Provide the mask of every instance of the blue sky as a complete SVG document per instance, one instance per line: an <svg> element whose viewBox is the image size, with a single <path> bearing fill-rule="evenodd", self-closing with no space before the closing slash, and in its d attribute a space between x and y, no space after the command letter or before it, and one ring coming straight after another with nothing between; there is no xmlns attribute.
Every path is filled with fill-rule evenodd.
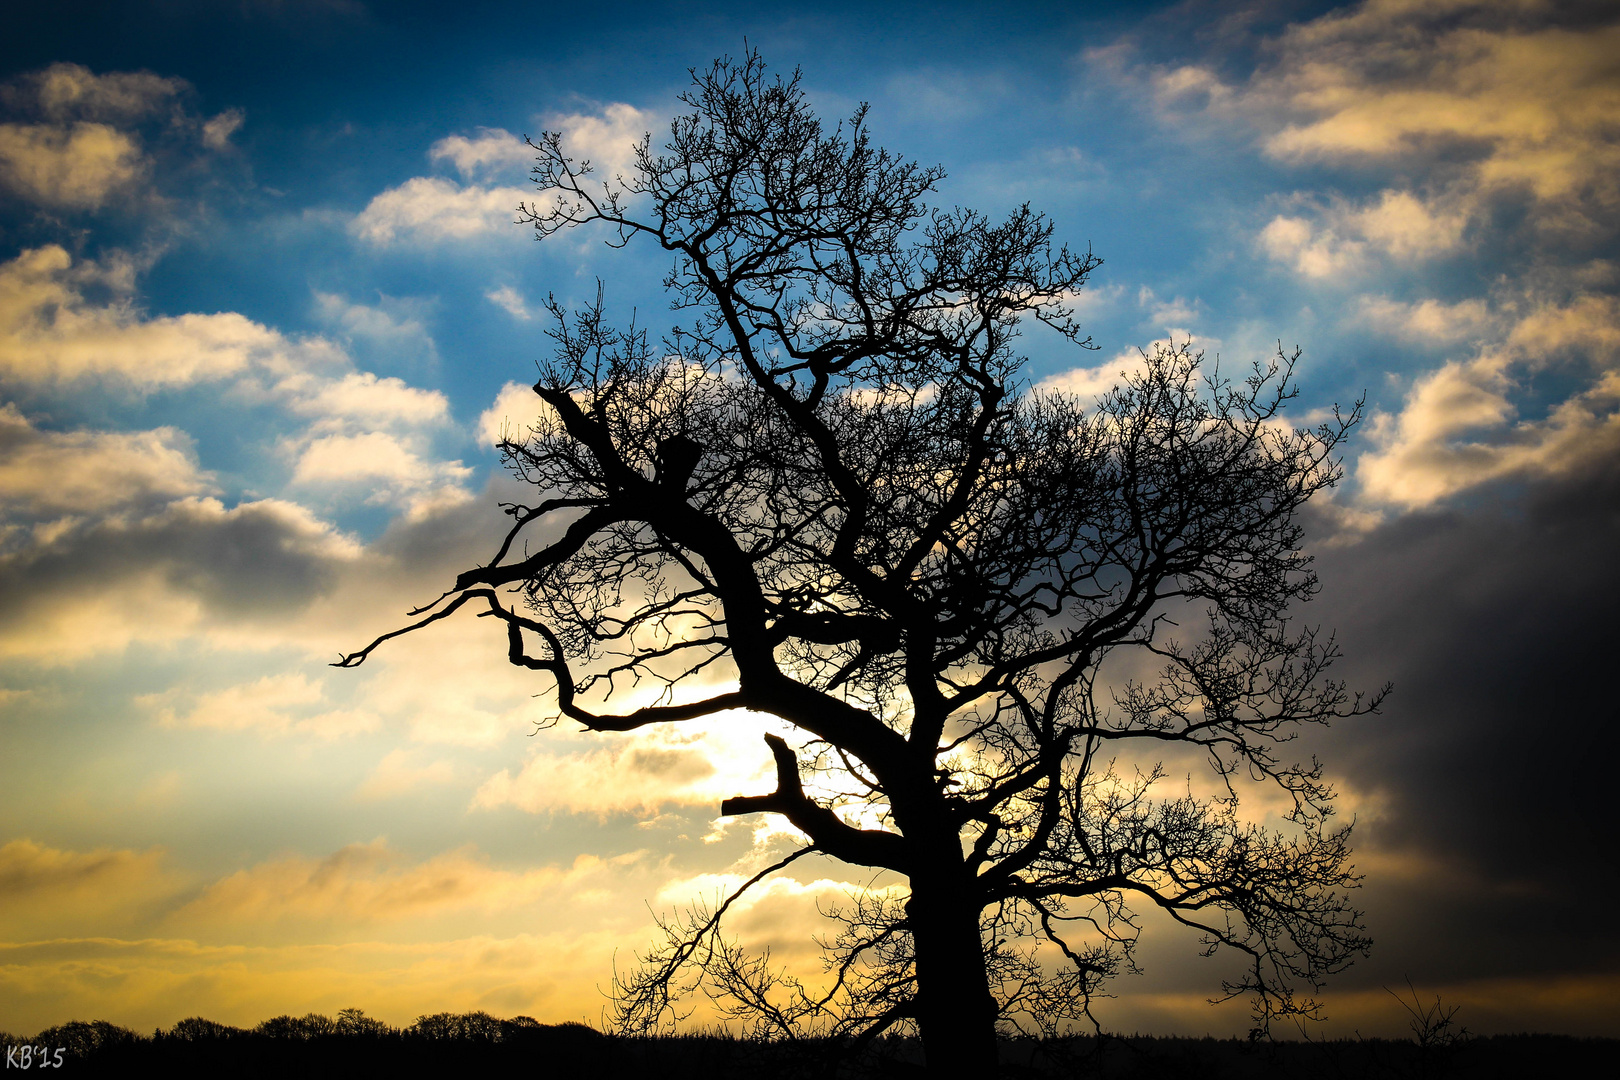
<svg viewBox="0 0 1620 1080"><path fill-rule="evenodd" d="M1327 999L1342 1029L1401 1030L1383 986L1411 979L1465 1005L1473 1029L1616 1031L1616 936L1584 912L1582 890L1611 884L1613 699L1600 680L1613 605L1620 390L1620 24L1603 5L1489 2L1014 6L619 6L599 15L514 4L198 3L17 5L0 57L0 711L6 746L0 790L0 1028L21 1032L90 1015L145 1027L199 1013L227 1023L354 1004L396 1022L444 1008L595 1019L613 956L649 939L648 911L733 881L781 839L766 826L717 820L718 802L762 778L756 726L609 740L532 729L541 706L481 623L435 628L354 673L326 668L488 552L503 488L491 434L522 415L545 342L539 301L605 295L612 311L666 326L660 256L574 233L539 244L511 218L528 185L522 135L561 129L577 153L622 168L631 140L666 128L691 67L750 46L803 85L828 122L868 101L872 133L893 151L947 169L936 200L1002 214L1027 201L1056 220L1058 238L1105 260L1076 306L1098 350L1082 353L1032 332L1028 381L1087 390L1155 340L1187 338L1232 366L1301 346L1299 419L1366 395L1369 417L1347 456L1347 481L1311 521L1325 588L1310 617L1341 628L1352 683L1398 685L1388 710L1316 743L1356 817L1374 952ZM1220 977L1183 938L1157 933L1104 1020L1145 1031L1242 1031L1246 1017L1202 1004ZM803 961L816 903L857 878L830 863L770 891L742 919L742 932Z"/></svg>

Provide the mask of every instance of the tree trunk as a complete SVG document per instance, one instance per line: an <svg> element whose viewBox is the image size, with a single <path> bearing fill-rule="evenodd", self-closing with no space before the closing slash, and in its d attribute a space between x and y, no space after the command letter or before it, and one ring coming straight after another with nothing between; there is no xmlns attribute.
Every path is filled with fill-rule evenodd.
<svg viewBox="0 0 1620 1080"><path fill-rule="evenodd" d="M912 876L907 912L916 952L918 1022L928 1070L936 1075L992 1078L997 1074L996 1005L989 988L973 892L957 850L953 874L929 872Z"/></svg>

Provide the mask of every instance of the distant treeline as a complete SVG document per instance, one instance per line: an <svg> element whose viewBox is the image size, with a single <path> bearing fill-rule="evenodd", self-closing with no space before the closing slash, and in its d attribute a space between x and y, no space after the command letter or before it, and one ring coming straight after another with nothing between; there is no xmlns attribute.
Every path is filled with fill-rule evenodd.
<svg viewBox="0 0 1620 1080"><path fill-rule="evenodd" d="M128 1074L133 1070L240 1077L351 1075L439 1076L508 1068L536 1075L608 1080L619 1077L697 1080L898 1077L923 1076L920 1047L912 1038L883 1038L859 1050L832 1040L754 1042L718 1031L653 1039L609 1036L581 1023L543 1024L525 1015L503 1020L483 1012L426 1014L407 1027L395 1028L352 1008L334 1018L318 1014L274 1017L249 1030L194 1017L146 1035L104 1021L70 1022L25 1039L0 1032L9 1070L67 1069L75 1075ZM1438 1047L1385 1039L1259 1042L1142 1036L1003 1041L1003 1076L1011 1078L1094 1077L1103 1080L1299 1078L1397 1080L1452 1076L1474 1078L1620 1075L1620 1040L1538 1035L1464 1038Z"/></svg>

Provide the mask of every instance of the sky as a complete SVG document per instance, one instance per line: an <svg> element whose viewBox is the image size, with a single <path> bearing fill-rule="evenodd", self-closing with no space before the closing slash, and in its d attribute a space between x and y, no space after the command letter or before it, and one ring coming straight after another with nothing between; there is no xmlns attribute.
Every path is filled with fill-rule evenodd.
<svg viewBox="0 0 1620 1080"><path fill-rule="evenodd" d="M397 1025L444 1009L598 1022L613 969L653 940L655 916L749 876L783 840L767 820L718 817L720 799L771 787L757 718L609 736L535 727L546 706L487 621L453 620L395 643L355 671L329 668L492 552L512 489L492 444L535 409L527 387L547 350L541 301L604 298L615 315L668 325L661 256L581 231L538 243L513 215L530 190L525 136L560 130L570 150L613 172L642 133L666 131L691 68L750 47L802 85L829 123L865 103L877 142L947 172L936 201L1003 215L1026 202L1054 218L1058 239L1104 260L1076 305L1097 353L1029 336L1028 381L1083 391L1105 383L1154 341L1188 341L1229 365L1300 347L1299 423L1365 396L1367 417L1345 454L1346 481L1308 516L1323 591L1304 615L1337 631L1349 685L1396 687L1384 710L1300 741L1326 762L1355 839L1372 954L1329 985L1325 1034L1403 1034L1407 1017L1390 990L1442 996L1471 1030L1620 1035L1620 937L1601 900L1616 887L1614 628L1620 581L1620 18L1611 5L1509 0L1371 0L1367 3L616 5L598 10L470 0L454 5L343 0L165 0L96 4L12 0L0 64L0 1028L24 1035L77 1017L149 1029L195 1015L233 1024L354 1006ZM1114 1030L1225 1035L1248 1029L1242 1007L1208 1005L1222 972L1187 935L1149 924L1138 974L1118 979L1097 1015ZM778 958L813 967L817 908L867 881L858 868L807 860L746 903L732 928Z"/></svg>

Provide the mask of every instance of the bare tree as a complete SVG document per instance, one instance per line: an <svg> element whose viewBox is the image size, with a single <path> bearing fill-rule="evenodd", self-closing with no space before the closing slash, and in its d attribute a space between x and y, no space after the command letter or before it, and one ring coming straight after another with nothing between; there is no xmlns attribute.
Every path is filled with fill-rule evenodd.
<svg viewBox="0 0 1620 1080"><path fill-rule="evenodd" d="M1301 729L1377 705L1324 675L1336 653L1332 637L1291 627L1286 614L1316 589L1296 512L1341 474L1334 455L1360 408L1310 431L1282 424L1296 352L1227 381L1185 346L1158 348L1096 401L1019 386L1019 332L1036 324L1087 348L1068 305L1099 260L1052 244L1053 225L1025 205L1004 221L924 204L942 175L870 145L863 108L828 132L793 79L768 78L754 54L698 72L663 148L642 140L630 175L600 182L549 133L536 142L538 198L520 211L541 237L595 222L614 245L652 241L674 256L665 284L685 321L661 340L607 323L601 300L573 313L551 300L555 354L535 385L545 416L501 444L509 468L535 489L489 564L468 570L412 623L340 661L355 666L382 642L473 606L506 624L510 662L550 676L558 717L616 733L746 708L788 722L802 744L767 735L777 788L724 801L721 814L778 813L806 838L773 872L809 851L904 879L838 910L823 980L805 984L721 936L723 905L662 924L667 939L620 981L619 1023L643 1031L666 1023L679 993L701 982L760 1032L871 1035L902 1025L920 1031L928 1061L992 1075L998 1023L1051 1032L1086 1016L1100 983L1130 961L1141 909L1154 909L1247 959L1225 995L1254 995L1259 1020L1314 1008L1296 989L1319 984L1369 944L1343 891L1356 883L1320 765L1288 762L1279 748ZM1165 796L1165 770L1130 747L1179 747L1206 758L1214 783ZM1265 829L1238 815L1238 794L1249 780L1280 787L1292 806L1285 826ZM652 679L658 699L617 713L615 691Z"/></svg>

